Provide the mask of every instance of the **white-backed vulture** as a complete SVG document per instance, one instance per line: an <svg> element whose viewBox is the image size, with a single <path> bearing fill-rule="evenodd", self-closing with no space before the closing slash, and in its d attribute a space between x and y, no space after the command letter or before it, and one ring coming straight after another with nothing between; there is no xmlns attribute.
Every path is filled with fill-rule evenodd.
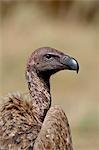
<svg viewBox="0 0 99 150"><path fill-rule="evenodd" d="M64 69L72 70L76 70L78 73L79 67L78 62L73 58L53 48L47 47L41 47L43 48L39 48L32 53L27 63L26 70L26 79L28 84L29 94L30 92L29 98L24 97L19 94L13 95L13 94L7 97L8 100L1 106L0 111L0 150L44 150L42 149L47 150L47 149L52 150L72 150L72 144L69 126L68 121L63 111L60 107L56 106L51 108L50 82L49 82L51 75L61 70L66 70Z"/></svg>

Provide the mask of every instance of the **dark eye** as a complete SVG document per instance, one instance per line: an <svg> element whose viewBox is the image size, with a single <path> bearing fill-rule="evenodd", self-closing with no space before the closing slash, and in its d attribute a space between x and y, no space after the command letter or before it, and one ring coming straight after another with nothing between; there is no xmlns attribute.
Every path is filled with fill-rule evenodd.
<svg viewBox="0 0 99 150"><path fill-rule="evenodd" d="M48 54L45 56L47 59L51 59L52 57L52 55Z"/></svg>

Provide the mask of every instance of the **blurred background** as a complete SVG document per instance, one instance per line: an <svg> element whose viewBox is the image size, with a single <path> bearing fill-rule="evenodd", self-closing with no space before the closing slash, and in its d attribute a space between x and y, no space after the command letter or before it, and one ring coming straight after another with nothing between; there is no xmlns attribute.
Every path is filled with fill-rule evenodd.
<svg viewBox="0 0 99 150"><path fill-rule="evenodd" d="M72 0L64 1L60 0L54 1L55 0L50 1L48 0L44 1L40 0L0 0L0 96L5 96L8 92L19 91L22 93L28 93L27 85L24 74L27 60L32 51L33 51L37 48L44 46L48 46L53 47L66 53L72 56L78 60L80 65L80 70L78 76L76 73L68 71L63 71L58 73L51 78L51 90L52 94L53 104L61 105L66 113L70 123L72 132L74 150L99 150L99 1L93 0Z"/></svg>

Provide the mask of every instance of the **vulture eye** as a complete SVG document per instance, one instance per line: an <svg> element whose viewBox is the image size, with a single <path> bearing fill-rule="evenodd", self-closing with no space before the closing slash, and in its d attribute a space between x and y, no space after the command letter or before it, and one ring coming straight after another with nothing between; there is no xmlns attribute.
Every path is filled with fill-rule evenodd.
<svg viewBox="0 0 99 150"><path fill-rule="evenodd" d="M53 56L51 54L47 54L45 57L48 59L51 59Z"/></svg>

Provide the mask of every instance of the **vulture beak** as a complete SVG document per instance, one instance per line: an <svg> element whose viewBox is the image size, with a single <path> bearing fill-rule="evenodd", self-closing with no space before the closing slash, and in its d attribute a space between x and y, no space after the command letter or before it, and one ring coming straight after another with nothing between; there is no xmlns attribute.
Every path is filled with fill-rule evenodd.
<svg viewBox="0 0 99 150"><path fill-rule="evenodd" d="M66 67L67 69L76 71L78 74L79 69L79 65L76 59L73 58L66 55L63 59L62 62Z"/></svg>

